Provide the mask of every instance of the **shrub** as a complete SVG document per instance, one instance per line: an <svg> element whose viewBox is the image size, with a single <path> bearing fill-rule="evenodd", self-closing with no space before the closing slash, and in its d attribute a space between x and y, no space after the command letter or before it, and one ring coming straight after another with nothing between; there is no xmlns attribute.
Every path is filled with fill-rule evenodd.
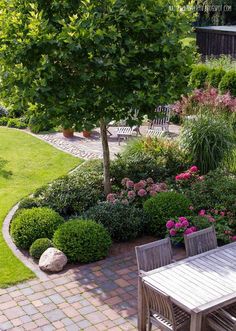
<svg viewBox="0 0 236 331"><path fill-rule="evenodd" d="M213 209L224 212L228 213L229 212L236 216L236 176L219 170L217 171L211 172L204 176L204 180L196 182L192 185L190 189L185 189L185 195L191 200L192 204L197 211L202 210L209 210Z"/></svg>
<svg viewBox="0 0 236 331"><path fill-rule="evenodd" d="M143 233L147 221L147 217L143 211L138 209L133 206L121 204L120 202L112 204L114 203L103 202L89 209L83 216L85 218L91 219L103 225L107 229L111 236L113 240L118 241L127 241L135 238L139 235Z"/></svg>
<svg viewBox="0 0 236 331"><path fill-rule="evenodd" d="M11 227L10 231L14 241L16 245L20 248L24 249L28 249L35 240L43 237L51 239L55 231L64 221L60 215L54 211L48 208L33 208L31 209L22 209L16 216L11 223Z"/></svg>
<svg viewBox="0 0 236 331"><path fill-rule="evenodd" d="M43 206L47 206L55 210L61 214L67 216L75 214L79 214L83 212L92 206L96 204L99 200L103 198L103 176L96 172L87 172L77 171L64 177L58 179L54 181L49 185L45 187L38 191L36 197L38 197L39 203Z"/></svg>
<svg viewBox="0 0 236 331"><path fill-rule="evenodd" d="M191 121L186 121L183 129L181 139L183 146L189 154L195 165L197 165L201 173L205 174L211 170L215 169L232 156L232 153L236 143L234 130L228 121L221 118L223 117L202 115Z"/></svg>
<svg viewBox="0 0 236 331"><path fill-rule="evenodd" d="M102 225L95 222L91 220L81 220L75 219L65 223L58 228L54 235L53 240L54 245L64 253L68 258L71 262L78 262L84 263L96 261L101 259L107 256L112 242L110 236L107 231Z"/></svg>
<svg viewBox="0 0 236 331"><path fill-rule="evenodd" d="M180 216L182 217L176 217L167 221L166 223L167 233L171 238L171 241L176 244L183 243L184 243L184 234L189 234L197 231L197 227L193 225L191 221L191 217L186 217Z"/></svg>
<svg viewBox="0 0 236 331"><path fill-rule="evenodd" d="M7 117L8 115L8 111L4 106L0 105L0 117Z"/></svg>
<svg viewBox="0 0 236 331"><path fill-rule="evenodd" d="M39 259L41 256L48 248L53 247L53 244L51 240L47 238L40 238L36 240L35 240L31 246L29 252L32 257L36 259Z"/></svg>
<svg viewBox="0 0 236 331"><path fill-rule="evenodd" d="M223 68L211 68L213 69L209 70L207 78L207 81L209 85L215 88L218 88L221 81L226 72L225 71Z"/></svg>
<svg viewBox="0 0 236 331"><path fill-rule="evenodd" d="M29 125L28 125L31 132L36 133L36 134L40 132L41 131L48 131L52 129L53 127L53 126L49 120L43 116L38 116L32 115L29 120Z"/></svg>
<svg viewBox="0 0 236 331"><path fill-rule="evenodd" d="M147 200L144 204L144 209L146 213L150 216L149 226L149 230L151 234L161 237L165 235L166 227L166 221L170 218L176 217L184 215L189 214L189 208L191 203L189 199L182 194L174 192L163 192Z"/></svg>
<svg viewBox="0 0 236 331"><path fill-rule="evenodd" d="M229 92L235 97L236 97L236 71L234 70L230 70L232 71L227 72L223 77L219 85L219 88L222 93Z"/></svg>
<svg viewBox="0 0 236 331"><path fill-rule="evenodd" d="M35 207L39 207L39 203L36 198L31 197L27 197L20 201L18 208L19 209L30 209Z"/></svg>
<svg viewBox="0 0 236 331"><path fill-rule="evenodd" d="M8 122L9 118L8 120L8 117L0 117L0 126L7 126Z"/></svg>
<svg viewBox="0 0 236 331"><path fill-rule="evenodd" d="M13 128L23 129L27 127L27 125L25 121L23 119L19 118L9 118L8 121L7 126Z"/></svg>
<svg viewBox="0 0 236 331"><path fill-rule="evenodd" d="M191 88L204 88L206 84L208 73L209 75L209 67L204 64L200 63L193 66L192 71L190 76L190 80L189 84Z"/></svg>

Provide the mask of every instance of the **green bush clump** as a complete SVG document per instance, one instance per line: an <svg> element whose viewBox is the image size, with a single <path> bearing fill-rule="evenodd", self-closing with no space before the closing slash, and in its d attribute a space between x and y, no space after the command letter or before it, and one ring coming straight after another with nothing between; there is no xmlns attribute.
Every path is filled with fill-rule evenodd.
<svg viewBox="0 0 236 331"><path fill-rule="evenodd" d="M205 174L212 170L214 170L225 162L231 162L232 154L236 144L235 133L231 124L230 121L220 116L206 114L202 114L192 121L186 121L182 131L181 141L183 146L189 154L194 163L199 169L202 174Z"/></svg>
<svg viewBox="0 0 236 331"><path fill-rule="evenodd" d="M39 259L41 256L48 248L53 247L53 244L51 240L47 238L40 238L36 240L35 240L30 247L30 248L29 252L32 257L36 259Z"/></svg>
<svg viewBox="0 0 236 331"><path fill-rule="evenodd" d="M56 212L48 208L33 208L31 209L22 209L16 216L13 220L11 224L10 232L13 239L17 247L24 249L28 249L35 240L43 237L51 239L55 231L65 220Z"/></svg>
<svg viewBox="0 0 236 331"><path fill-rule="evenodd" d="M191 88L204 88L206 84L208 75L210 70L208 66L204 64L200 63L199 64L195 64L192 69L191 75L190 76L190 80L189 84Z"/></svg>
<svg viewBox="0 0 236 331"><path fill-rule="evenodd" d="M40 116L32 115L29 120L29 124L28 124L30 131L37 134L38 133L42 131L48 131L52 129L53 127L53 126L49 120L43 116Z"/></svg>
<svg viewBox="0 0 236 331"><path fill-rule="evenodd" d="M211 68L213 69L209 70L207 78L207 81L209 85L215 88L218 88L220 83L222 79L225 74L225 70L222 68Z"/></svg>
<svg viewBox="0 0 236 331"><path fill-rule="evenodd" d="M4 106L0 105L0 117L7 117L8 115L8 111Z"/></svg>
<svg viewBox="0 0 236 331"><path fill-rule="evenodd" d="M116 160L111 163L111 174L114 179L113 181L115 185L120 185L122 179L127 177L136 182L142 179L152 178L157 182L165 180L167 178L174 176L179 172L183 171L191 162L187 154L183 149L181 149L177 141L168 141L165 139L149 139L145 138L143 139L135 139L130 142Z"/></svg>
<svg viewBox="0 0 236 331"><path fill-rule="evenodd" d="M143 233L147 222L147 215L141 210L133 206L129 205L125 205L121 203L111 203L105 202L97 205L89 209L83 216L84 218L91 219L103 225L107 229L111 236L113 240L118 241L127 241L133 239L137 237Z"/></svg>
<svg viewBox="0 0 236 331"><path fill-rule="evenodd" d="M0 118L0 126L7 126L9 118L7 117L3 117L5 116L1 117Z"/></svg>
<svg viewBox="0 0 236 331"><path fill-rule="evenodd" d="M106 229L102 225L90 220L83 220L75 219L70 221L69 221L59 227L56 231L54 235L53 240L54 245L66 255L71 262L79 262L84 263L93 262L102 259L106 257L111 246L112 241L110 236Z"/></svg>
<svg viewBox="0 0 236 331"><path fill-rule="evenodd" d="M78 170L73 173L58 179L54 181L49 185L39 190L35 196L38 200L41 206L46 206L51 208L58 212L64 216L68 216L76 214L80 214L92 206L96 204L99 200L103 198L103 177L100 173L96 172L84 172Z"/></svg>
<svg viewBox="0 0 236 331"><path fill-rule="evenodd" d="M193 184L191 188L185 191L186 196L190 199L193 205L197 211L203 209L207 210L214 209L221 211L226 211L230 212L234 215L236 215L236 176L232 174L219 170L210 172L205 176L203 181L199 181Z"/></svg>
<svg viewBox="0 0 236 331"><path fill-rule="evenodd" d="M36 198L31 197L27 197L22 200L21 200L19 204L18 209L30 209L35 207L39 207L39 203Z"/></svg>
<svg viewBox="0 0 236 331"><path fill-rule="evenodd" d="M24 119L18 118L9 118L8 121L7 126L13 128L24 129L28 126L27 125Z"/></svg>
<svg viewBox="0 0 236 331"><path fill-rule="evenodd" d="M232 96L236 97L236 71L234 70L230 70L232 71L228 71L223 77L219 85L219 88L221 93L225 93L229 91Z"/></svg>
<svg viewBox="0 0 236 331"><path fill-rule="evenodd" d="M161 237L165 235L166 229L166 222L171 218L175 217L179 217L183 215L189 214L189 208L191 204L190 200L182 194L174 192L162 192L144 202L144 211L148 214L150 218L149 223L149 232L154 235Z"/></svg>

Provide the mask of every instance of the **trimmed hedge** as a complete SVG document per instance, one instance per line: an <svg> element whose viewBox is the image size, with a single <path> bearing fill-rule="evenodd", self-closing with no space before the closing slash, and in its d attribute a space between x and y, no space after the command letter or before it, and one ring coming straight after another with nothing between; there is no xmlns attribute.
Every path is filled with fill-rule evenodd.
<svg viewBox="0 0 236 331"><path fill-rule="evenodd" d="M225 93L229 91L230 92L232 96L236 97L236 71L230 70L232 71L227 72L223 77L219 85L220 92Z"/></svg>
<svg viewBox="0 0 236 331"><path fill-rule="evenodd" d="M93 262L105 258L108 254L112 242L110 236L107 231L102 225L98 224L94 221L90 220L83 220L75 219L65 223L58 228L54 235L53 240L55 247L62 251L68 257L69 261L74 262L79 262L84 263Z"/></svg>
<svg viewBox="0 0 236 331"><path fill-rule="evenodd" d="M162 192L147 200L144 204L144 209L146 213L150 216L149 225L149 229L150 233L159 237L163 237L166 232L166 223L169 218L178 217L189 214L189 207L191 204L190 200L182 194L174 192Z"/></svg>
<svg viewBox="0 0 236 331"><path fill-rule="evenodd" d="M189 84L191 88L204 88L207 82L207 76L209 75L210 69L207 65L201 63L193 66L190 78Z"/></svg>
<svg viewBox="0 0 236 331"><path fill-rule="evenodd" d="M64 223L64 220L58 213L51 209L47 208L34 208L30 209L23 209L17 213L16 217L12 221L10 231L12 237L17 247L24 249L29 249L29 248L35 240L43 237L51 239L58 226Z"/></svg>
<svg viewBox="0 0 236 331"><path fill-rule="evenodd" d="M41 256L48 248L53 247L53 244L51 240L47 238L40 238L33 242L33 243L30 247L30 248L29 252L32 257L36 259L39 259Z"/></svg>

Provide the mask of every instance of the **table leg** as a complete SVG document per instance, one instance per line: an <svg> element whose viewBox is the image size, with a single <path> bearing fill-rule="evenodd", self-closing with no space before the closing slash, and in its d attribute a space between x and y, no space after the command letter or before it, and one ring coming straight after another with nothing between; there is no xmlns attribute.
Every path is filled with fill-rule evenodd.
<svg viewBox="0 0 236 331"><path fill-rule="evenodd" d="M141 276L139 276L138 281L138 330L141 331L146 331L146 319L145 302L144 295L142 289L142 280Z"/></svg>
<svg viewBox="0 0 236 331"><path fill-rule="evenodd" d="M202 314L200 313L192 313L191 316L190 331L201 331L202 321Z"/></svg>

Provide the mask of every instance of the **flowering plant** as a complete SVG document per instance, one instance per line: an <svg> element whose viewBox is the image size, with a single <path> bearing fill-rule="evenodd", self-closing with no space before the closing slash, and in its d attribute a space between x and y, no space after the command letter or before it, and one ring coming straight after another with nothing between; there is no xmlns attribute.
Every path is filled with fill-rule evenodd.
<svg viewBox="0 0 236 331"><path fill-rule="evenodd" d="M164 183L155 183L152 178L148 178L147 180L140 180L140 181L136 183L128 178L123 178L121 182L123 188L120 192L116 193L111 193L107 195L107 201L112 203L121 202L125 204L136 202L138 203L142 198L146 198L151 196L155 196L158 192L163 192L167 191L167 185Z"/></svg>
<svg viewBox="0 0 236 331"><path fill-rule="evenodd" d="M193 165L186 171L177 175L176 174L175 180L179 187L187 187L191 186L192 183L196 183L195 182L204 180L204 176L200 176L199 173L199 171L197 166Z"/></svg>
<svg viewBox="0 0 236 331"><path fill-rule="evenodd" d="M182 96L181 100L175 103L172 108L176 114L185 115L195 114L202 110L206 109L211 111L213 113L232 113L236 112L236 100L229 92L225 94L220 94L216 88L210 87L206 89L195 89L190 96Z"/></svg>
<svg viewBox="0 0 236 331"><path fill-rule="evenodd" d="M189 217L182 217L184 216L176 218L171 219L166 222L166 226L168 235L171 237L171 241L175 244L179 244L184 242L184 234L189 234L197 231L197 229L192 223Z"/></svg>

